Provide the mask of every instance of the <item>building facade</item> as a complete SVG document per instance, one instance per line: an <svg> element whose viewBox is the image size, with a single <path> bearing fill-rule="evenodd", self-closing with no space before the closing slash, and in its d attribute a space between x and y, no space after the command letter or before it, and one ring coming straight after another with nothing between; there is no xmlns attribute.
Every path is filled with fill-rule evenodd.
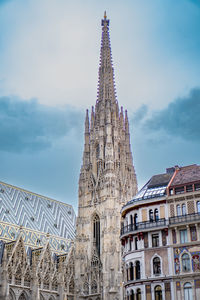
<svg viewBox="0 0 200 300"><path fill-rule="evenodd" d="M79 182L79 201L75 247L75 262L76 278L75 282L77 299L114 300L122 299L121 245L119 240L120 232L120 211L123 205L135 195L137 191L137 182L133 164L130 143L129 124L126 110L123 114L123 108L119 109L118 103L116 98L114 80L114 72L112 63L109 33L109 21L105 15L102 21L102 35L100 55L98 94L95 108L92 107L90 121L88 111L86 112L85 127L85 144Z"/></svg>
<svg viewBox="0 0 200 300"><path fill-rule="evenodd" d="M122 210L122 216L123 224L121 230L121 239L123 250L124 299L131 300L135 299L148 300L195 300L200 299L200 189L200 166L194 165L183 167L176 167L167 169L166 173L153 176L135 197L124 206Z"/></svg>

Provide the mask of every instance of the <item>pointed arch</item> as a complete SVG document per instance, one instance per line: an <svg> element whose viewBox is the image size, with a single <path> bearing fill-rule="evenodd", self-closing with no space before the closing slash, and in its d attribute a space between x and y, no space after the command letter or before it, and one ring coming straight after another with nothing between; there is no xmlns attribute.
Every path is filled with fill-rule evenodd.
<svg viewBox="0 0 200 300"><path fill-rule="evenodd" d="M52 290L57 291L58 289L58 282L57 277L58 279L58 274L55 274L52 281Z"/></svg>
<svg viewBox="0 0 200 300"><path fill-rule="evenodd" d="M97 283L94 279L91 284L91 292L92 294L96 294L97 293L98 285L97 287Z"/></svg>
<svg viewBox="0 0 200 300"><path fill-rule="evenodd" d="M45 300L44 296L40 293L40 300Z"/></svg>
<svg viewBox="0 0 200 300"><path fill-rule="evenodd" d="M93 228L93 243L96 249L99 256L100 256L100 218L98 214L96 213L95 213L92 218Z"/></svg>
<svg viewBox="0 0 200 300"><path fill-rule="evenodd" d="M89 295L89 283L88 282L84 282L83 287L83 291L84 295Z"/></svg>
<svg viewBox="0 0 200 300"><path fill-rule="evenodd" d="M70 279L69 286L69 294L74 294L74 290L75 286L74 282L74 278L73 277Z"/></svg>
<svg viewBox="0 0 200 300"><path fill-rule="evenodd" d="M31 279L30 269L29 266L28 266L25 272L24 279L24 286L30 287Z"/></svg>
<svg viewBox="0 0 200 300"><path fill-rule="evenodd" d="M26 292L24 291L23 291L18 299L19 300L28 300L29 298Z"/></svg>
<svg viewBox="0 0 200 300"><path fill-rule="evenodd" d="M9 286L9 300L16 300L16 298L15 294L11 288Z"/></svg>

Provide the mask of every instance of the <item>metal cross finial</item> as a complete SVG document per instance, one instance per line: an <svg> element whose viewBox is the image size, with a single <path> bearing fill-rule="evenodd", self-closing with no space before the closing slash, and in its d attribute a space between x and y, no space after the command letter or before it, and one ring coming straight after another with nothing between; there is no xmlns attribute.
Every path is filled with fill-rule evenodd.
<svg viewBox="0 0 200 300"><path fill-rule="evenodd" d="M106 10L104 13L104 19L108 18L107 17L106 14Z"/></svg>

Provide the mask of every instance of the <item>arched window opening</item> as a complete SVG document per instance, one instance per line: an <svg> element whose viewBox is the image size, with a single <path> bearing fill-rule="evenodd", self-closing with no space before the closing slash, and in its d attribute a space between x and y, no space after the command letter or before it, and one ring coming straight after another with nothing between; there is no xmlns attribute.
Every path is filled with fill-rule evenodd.
<svg viewBox="0 0 200 300"><path fill-rule="evenodd" d="M100 154L100 147L98 143L96 146L96 158L98 161Z"/></svg>
<svg viewBox="0 0 200 300"><path fill-rule="evenodd" d="M121 149L119 148L121 148L119 144L118 147L118 157L120 161L120 155Z"/></svg>
<svg viewBox="0 0 200 300"><path fill-rule="evenodd" d="M69 284L69 292L70 294L74 294L74 286L75 288L74 280L72 277Z"/></svg>
<svg viewBox="0 0 200 300"><path fill-rule="evenodd" d="M129 280L129 267L130 266L126 265L126 276L128 282Z"/></svg>
<svg viewBox="0 0 200 300"><path fill-rule="evenodd" d="M130 264L130 280L133 280L134 278L134 269L132 261Z"/></svg>
<svg viewBox="0 0 200 300"><path fill-rule="evenodd" d="M133 217L131 213L130 217L130 221L131 231L133 227L132 228L133 222Z"/></svg>
<svg viewBox="0 0 200 300"><path fill-rule="evenodd" d="M155 257L153 260L153 274L156 275L160 275L161 273L161 267L160 258L159 257Z"/></svg>
<svg viewBox="0 0 200 300"><path fill-rule="evenodd" d="M186 253L185 252L182 256L182 268L183 272L187 272L190 271L190 258L188 254Z"/></svg>
<svg viewBox="0 0 200 300"><path fill-rule="evenodd" d="M151 208L149 211L149 221L152 222L153 222L153 210Z"/></svg>
<svg viewBox="0 0 200 300"><path fill-rule="evenodd" d="M135 300L134 297L134 292L135 291L131 290L130 295L130 300Z"/></svg>
<svg viewBox="0 0 200 300"><path fill-rule="evenodd" d="M96 281L93 281L91 285L91 292L92 294L96 294L97 292L97 285Z"/></svg>
<svg viewBox="0 0 200 300"><path fill-rule="evenodd" d="M188 282L184 284L184 300L192 300L193 299L192 294L192 287L191 283Z"/></svg>
<svg viewBox="0 0 200 300"><path fill-rule="evenodd" d="M197 213L199 213L200 215L200 201L197 201Z"/></svg>
<svg viewBox="0 0 200 300"><path fill-rule="evenodd" d="M140 279L141 275L140 268L140 262L138 261L136 261L136 280Z"/></svg>
<svg viewBox="0 0 200 300"><path fill-rule="evenodd" d="M182 215L186 215L186 205L184 204L182 204Z"/></svg>
<svg viewBox="0 0 200 300"><path fill-rule="evenodd" d="M132 240L133 239L129 238L129 251L133 250L132 249Z"/></svg>
<svg viewBox="0 0 200 300"><path fill-rule="evenodd" d="M100 219L98 215L96 214L93 219L93 241L97 251L97 252L100 257Z"/></svg>
<svg viewBox="0 0 200 300"><path fill-rule="evenodd" d="M9 300L15 300L16 298L14 293L12 289L9 287Z"/></svg>
<svg viewBox="0 0 200 300"><path fill-rule="evenodd" d="M162 300L162 290L161 286L156 286L154 290L155 296L155 300Z"/></svg>
<svg viewBox="0 0 200 300"><path fill-rule="evenodd" d="M138 238L136 236L135 241L135 250L138 250Z"/></svg>
<svg viewBox="0 0 200 300"><path fill-rule="evenodd" d="M136 212L134 215L134 226L136 230L137 228L138 220L138 216Z"/></svg>
<svg viewBox="0 0 200 300"><path fill-rule="evenodd" d="M88 282L85 282L83 286L83 291L84 295L89 295L89 286Z"/></svg>
<svg viewBox="0 0 200 300"><path fill-rule="evenodd" d="M126 300L130 300L129 296L129 292L127 290Z"/></svg>
<svg viewBox="0 0 200 300"><path fill-rule="evenodd" d="M154 220L157 221L159 220L159 215L157 207L154 211Z"/></svg>
<svg viewBox="0 0 200 300"><path fill-rule="evenodd" d="M176 208L177 212L177 216L181 216L181 210L180 205L177 205Z"/></svg>
<svg viewBox="0 0 200 300"><path fill-rule="evenodd" d="M22 292L22 293L19 298L19 300L27 300L28 298L25 293L26 292Z"/></svg>
<svg viewBox="0 0 200 300"><path fill-rule="evenodd" d="M141 289L137 289L136 294L136 300L141 300Z"/></svg>

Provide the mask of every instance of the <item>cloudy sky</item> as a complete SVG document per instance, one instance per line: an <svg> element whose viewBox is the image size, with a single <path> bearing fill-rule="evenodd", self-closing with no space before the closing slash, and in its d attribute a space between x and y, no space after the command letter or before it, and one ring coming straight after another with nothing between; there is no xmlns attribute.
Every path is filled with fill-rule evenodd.
<svg viewBox="0 0 200 300"><path fill-rule="evenodd" d="M73 0L0 0L0 151L1 163L0 180L72 204L77 208L77 198L78 180L83 148L83 129L85 109L91 107L96 101L101 28L100 22L105 9L110 20L110 31L118 100L128 111L131 129L131 141L139 188L154 174L164 172L166 167L199 163L200 138L200 0L127 0L123 1L117 0Z"/></svg>

